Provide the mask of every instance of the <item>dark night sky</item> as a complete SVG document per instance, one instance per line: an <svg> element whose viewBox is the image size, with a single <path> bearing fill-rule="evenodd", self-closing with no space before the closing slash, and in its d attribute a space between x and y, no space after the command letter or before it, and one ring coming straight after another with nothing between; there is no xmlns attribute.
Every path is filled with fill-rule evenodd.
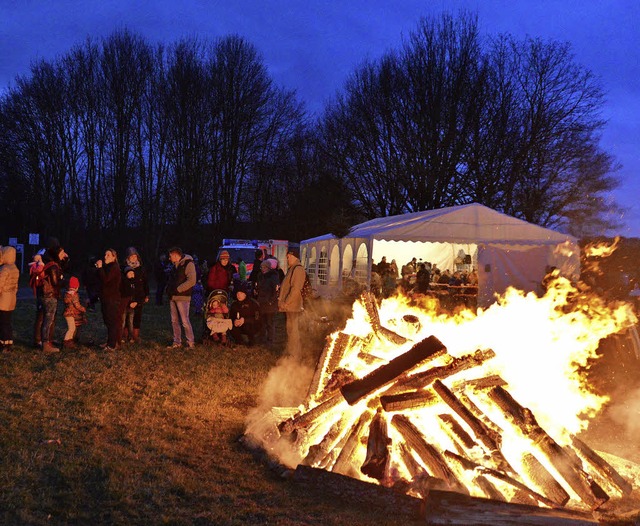
<svg viewBox="0 0 640 526"><path fill-rule="evenodd" d="M53 59L86 38L108 36L113 30L125 27L144 36L152 43L170 43L186 35L212 39L229 34L239 34L255 45L262 54L272 76L279 85L295 90L311 111L320 111L325 100L332 97L355 67L365 59L376 59L386 50L399 47L403 37L413 30L422 16L440 15L444 10L456 15L461 8L477 14L482 33L493 35L507 32L519 37L530 36L569 42L578 62L600 77L608 98L602 116L608 121L600 144L621 163L622 187L612 196L629 211L621 218L625 225L617 234L640 237L640 210L636 205L640 192L640 33L636 28L640 15L640 2L633 0L336 0L242 0L169 0L147 1L125 0L0 0L0 91L12 84L16 75L28 74L30 62L35 59Z"/></svg>

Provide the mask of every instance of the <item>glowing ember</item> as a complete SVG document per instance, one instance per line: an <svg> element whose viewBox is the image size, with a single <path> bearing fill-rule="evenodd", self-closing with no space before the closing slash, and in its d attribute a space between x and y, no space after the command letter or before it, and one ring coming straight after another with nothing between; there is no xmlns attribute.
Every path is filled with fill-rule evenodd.
<svg viewBox="0 0 640 526"><path fill-rule="evenodd" d="M595 462L588 447L574 439L598 413L607 399L591 390L584 377L590 363L597 359L599 340L632 326L637 321L630 304L609 302L578 291L565 278L557 278L542 298L511 289L486 311L462 311L454 315L436 314L433 301L395 297L383 300L379 307L369 294L353 305L352 317L342 330L330 335L305 401L296 411L272 410L272 427L261 420L247 430L288 465L306 464L389 485L408 480L409 492L420 496L431 487L440 487L477 496L549 506L599 507L610 498L632 490L628 483Z"/></svg>

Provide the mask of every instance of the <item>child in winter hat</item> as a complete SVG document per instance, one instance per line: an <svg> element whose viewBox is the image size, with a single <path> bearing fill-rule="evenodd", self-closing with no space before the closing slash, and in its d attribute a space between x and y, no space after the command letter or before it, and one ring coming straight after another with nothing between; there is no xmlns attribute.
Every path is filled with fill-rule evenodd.
<svg viewBox="0 0 640 526"><path fill-rule="evenodd" d="M65 307L64 312L65 321L67 322L67 331L64 338L63 348L75 348L75 344L77 340L77 331L79 326L85 323L85 317L86 308L81 304L78 292L80 285L77 277L73 276L69 279L69 285L63 299Z"/></svg>

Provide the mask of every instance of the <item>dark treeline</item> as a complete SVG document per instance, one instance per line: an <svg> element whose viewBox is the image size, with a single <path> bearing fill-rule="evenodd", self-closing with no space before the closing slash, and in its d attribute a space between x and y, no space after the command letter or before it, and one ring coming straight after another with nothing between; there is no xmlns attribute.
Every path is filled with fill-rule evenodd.
<svg viewBox="0 0 640 526"><path fill-rule="evenodd" d="M175 243L204 253L213 252L221 237L284 238L297 241L330 231L340 235L356 222L379 216L477 202L546 227L560 227L577 235L601 233L615 225L608 193L618 185L613 158L599 147L604 93L590 71L575 63L568 44L530 39L519 41L510 36L481 37L475 16L464 14L421 20L400 48L358 67L318 119L308 115L295 92L275 86L257 49L243 38L231 35L212 42L191 38L167 45L153 45L132 31L121 30L98 42L89 39L55 60L33 62L29 76L19 77L0 99L0 195L3 205L0 235L24 238L30 231L53 237L86 253L134 242L150 255Z"/></svg>

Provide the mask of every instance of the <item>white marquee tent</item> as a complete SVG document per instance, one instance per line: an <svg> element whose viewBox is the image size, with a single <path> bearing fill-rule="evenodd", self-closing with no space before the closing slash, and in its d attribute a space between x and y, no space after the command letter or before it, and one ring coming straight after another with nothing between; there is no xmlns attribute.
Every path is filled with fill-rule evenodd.
<svg viewBox="0 0 640 526"><path fill-rule="evenodd" d="M454 270L475 268L479 271L478 306L486 306L493 302L496 293L501 294L510 285L526 292L538 290L548 266L556 266L563 275L573 277L579 274L579 247L575 238L498 212L479 204L470 204L374 219L354 226L346 237L338 238L329 234L301 241L301 258L315 289L325 298L338 295L348 277L364 285L370 285L372 262L378 263L384 255L390 263L394 258L399 268L413 258L437 264L438 268Z"/></svg>

